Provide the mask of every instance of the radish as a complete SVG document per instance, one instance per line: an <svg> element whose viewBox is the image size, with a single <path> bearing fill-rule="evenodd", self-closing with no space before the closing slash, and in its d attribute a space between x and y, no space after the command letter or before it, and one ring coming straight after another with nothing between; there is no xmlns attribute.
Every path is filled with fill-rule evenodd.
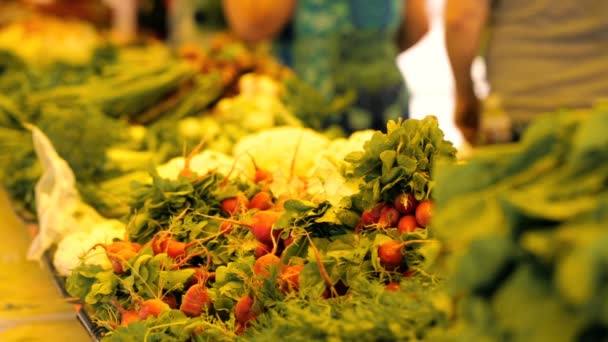
<svg viewBox="0 0 608 342"><path fill-rule="evenodd" d="M135 310L128 310L121 312L121 321L120 326L124 326L123 327L127 326L132 323L140 321L141 319L138 312Z"/></svg>
<svg viewBox="0 0 608 342"><path fill-rule="evenodd" d="M375 216L371 211L363 211L359 222L355 228L354 232L356 233L357 235L361 228L368 226L377 222L377 218ZM379 216L379 211L378 213L378 218Z"/></svg>
<svg viewBox="0 0 608 342"><path fill-rule="evenodd" d="M401 217L399 221L397 226L398 230L401 234L414 232L413 231L418 227L418 224L414 215L406 215Z"/></svg>
<svg viewBox="0 0 608 342"><path fill-rule="evenodd" d="M402 255L402 243L395 241L389 241L382 244L378 247L378 255L380 259L380 262L383 267L388 270L394 270L398 268L401 264L403 260Z"/></svg>
<svg viewBox="0 0 608 342"><path fill-rule="evenodd" d="M402 214L413 214L418 203L415 197L410 193L402 193L397 196L394 202L394 207Z"/></svg>
<svg viewBox="0 0 608 342"><path fill-rule="evenodd" d="M387 291L391 291L394 292L399 291L400 287L400 284L397 282L392 282L388 284L387 284L385 288Z"/></svg>
<svg viewBox="0 0 608 342"><path fill-rule="evenodd" d="M280 230L272 230L274 224L282 214L281 212L271 211L260 211L255 213L252 217L252 222L250 226L251 231L257 240L262 243L268 245L273 245L273 237L274 235L274 240L278 242L278 238L281 232Z"/></svg>
<svg viewBox="0 0 608 342"><path fill-rule="evenodd" d="M421 202L420 203L416 208L415 216L418 223L421 227L426 227L430 224L432 213L432 203L430 200L426 200Z"/></svg>
<svg viewBox="0 0 608 342"><path fill-rule="evenodd" d="M139 316L141 320L144 320L151 316L154 317L158 317L159 314L164 311L170 310L170 306L160 299L155 298L153 299L146 300L141 303L139 310Z"/></svg>
<svg viewBox="0 0 608 342"><path fill-rule="evenodd" d="M412 277L416 272L414 269L410 269L406 270L403 274L403 277L406 278Z"/></svg>
<svg viewBox="0 0 608 342"><path fill-rule="evenodd" d="M261 169L257 169L257 166L256 169L254 179L255 183L271 183L273 180L273 174L269 171Z"/></svg>
<svg viewBox="0 0 608 342"><path fill-rule="evenodd" d="M114 272L118 274L121 274L125 272L124 263L136 256L141 248L141 244L133 243L126 241L116 241L109 244L98 244L94 245L91 249L95 249L96 247L100 247L105 248L106 254L112 265Z"/></svg>
<svg viewBox="0 0 608 342"><path fill-rule="evenodd" d="M168 239L166 243L166 247L165 250L168 256L175 260L175 259L182 258L186 256L186 251L188 247L187 243L182 242L172 239Z"/></svg>
<svg viewBox="0 0 608 342"><path fill-rule="evenodd" d="M248 208L250 209L267 210L273 207L274 204L273 201L272 195L267 191L260 191L253 196L250 201L249 204Z"/></svg>
<svg viewBox="0 0 608 342"><path fill-rule="evenodd" d="M380 218L381 211L384 206L384 204L383 202L379 202L372 208L370 212L372 217L372 222L374 223L378 222L378 221Z"/></svg>
<svg viewBox="0 0 608 342"><path fill-rule="evenodd" d="M230 216L233 216L237 214L242 213L246 211L249 204L249 199L242 193L240 193L235 196L224 199L221 203L221 211Z"/></svg>
<svg viewBox="0 0 608 342"><path fill-rule="evenodd" d="M280 263L280 258L273 254L267 254L262 256L256 260L253 267L253 271L254 275L263 276L261 277L266 277L270 276L270 271L268 270L272 267L277 267Z"/></svg>
<svg viewBox="0 0 608 342"><path fill-rule="evenodd" d="M209 279L215 279L215 272L209 272L206 267L192 267L187 269L189 269L195 270L193 276L185 283L186 287L189 287L195 284L199 283L206 284Z"/></svg>
<svg viewBox="0 0 608 342"><path fill-rule="evenodd" d="M403 260L402 251L403 247L413 244L418 243L422 243L431 242L434 240L409 240L404 242L392 241L392 240L381 244L378 248L378 256L380 259L380 263L386 270L393 271L397 269L401 266Z"/></svg>
<svg viewBox="0 0 608 342"><path fill-rule="evenodd" d="M273 247L259 242L255 250L255 254L256 258L259 258L263 256L272 252Z"/></svg>
<svg viewBox="0 0 608 342"><path fill-rule="evenodd" d="M190 317L196 317L200 316L204 309L210 306L211 300L206 287L203 283L198 283L189 287L182 299L182 302L180 306L180 310L186 315Z"/></svg>
<svg viewBox="0 0 608 342"><path fill-rule="evenodd" d="M380 216L378 222L379 227L383 228L396 227L401 216L398 210L394 206L390 205L384 205L380 212Z"/></svg>
<svg viewBox="0 0 608 342"><path fill-rule="evenodd" d="M140 321L139 313L135 310L128 310L124 309L116 299L112 299L111 301L113 305L117 308L121 315L121 321L120 326L126 326L130 324L131 323Z"/></svg>
<svg viewBox="0 0 608 342"><path fill-rule="evenodd" d="M273 226L278 219L283 214L277 211L263 210L264 211L259 211L253 214L249 222L244 222L212 216L204 214L199 214L197 215L211 219L218 220L249 228L256 239L260 242L267 245L274 245L273 240L277 242L277 243L282 230L273 230Z"/></svg>
<svg viewBox="0 0 608 342"><path fill-rule="evenodd" d="M185 264L194 257L207 253L206 249L204 248L195 251L189 250L192 246L200 245L205 239L201 239L193 240L187 243L176 240L171 237L171 232L165 231L160 231L151 239L150 244L155 255L161 253L165 253L177 263L172 268L179 268Z"/></svg>
<svg viewBox="0 0 608 342"><path fill-rule="evenodd" d="M254 300L249 295L245 295L238 300L235 306L235 317L237 321L244 325L245 325L251 320L257 318L257 313L253 310Z"/></svg>
<svg viewBox="0 0 608 342"><path fill-rule="evenodd" d="M281 271L280 278L282 282L282 288L283 292L286 292L290 290L298 291L299 287L300 274L305 266L305 264L297 264L299 265L288 266L284 266Z"/></svg>

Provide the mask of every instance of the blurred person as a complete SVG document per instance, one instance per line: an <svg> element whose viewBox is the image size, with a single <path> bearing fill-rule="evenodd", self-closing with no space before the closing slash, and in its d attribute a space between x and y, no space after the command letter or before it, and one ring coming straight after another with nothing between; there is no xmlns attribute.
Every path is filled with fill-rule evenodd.
<svg viewBox="0 0 608 342"><path fill-rule="evenodd" d="M517 141L525 129L538 115L563 109L590 108L595 100L608 96L608 1L580 0L447 0L445 16L446 46L455 82L455 123L470 144L508 142ZM475 93L471 76L472 63L483 47L491 93L482 105Z"/></svg>
<svg viewBox="0 0 608 342"><path fill-rule="evenodd" d="M250 42L273 40L278 57L287 65L291 67L302 80L311 85L328 99L355 90L358 98L337 124L341 125L347 133L367 128L385 130L387 120L400 117L408 118L408 92L396 61L397 55L420 40L429 29L425 0L305 0L223 0L227 22L237 36Z"/></svg>

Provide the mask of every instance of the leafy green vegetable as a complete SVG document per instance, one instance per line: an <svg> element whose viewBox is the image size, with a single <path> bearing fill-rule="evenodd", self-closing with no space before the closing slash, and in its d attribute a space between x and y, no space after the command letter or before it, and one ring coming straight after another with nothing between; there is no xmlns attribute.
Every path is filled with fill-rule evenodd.
<svg viewBox="0 0 608 342"><path fill-rule="evenodd" d="M605 251L608 235L606 222L608 203L608 147L604 133L608 126L608 109L599 106L586 111L555 113L539 119L527 130L521 143L505 147L492 147L478 152L466 163L442 167L437 170L436 204L437 214L433 220L434 231L449 253L444 253L440 259L446 266L449 288L454 299L458 301L456 317L450 328L438 334L449 341L491 340L540 341L581 341L604 340L608 334L604 296L608 293L607 276L608 255Z"/></svg>
<svg viewBox="0 0 608 342"><path fill-rule="evenodd" d="M364 144L364 151L352 153L346 156L346 161L352 164L354 177L362 177L364 181L360 184L360 193L353 196L353 205L361 210L369 209L378 202L392 200L400 193L406 192L414 194L419 201L429 198L434 185L431 176L433 165L437 159L441 158L454 160L456 151L451 143L445 140L443 132L439 129L437 119L433 116L428 116L422 120L411 119L403 121L389 121L387 128L387 133L377 132Z"/></svg>

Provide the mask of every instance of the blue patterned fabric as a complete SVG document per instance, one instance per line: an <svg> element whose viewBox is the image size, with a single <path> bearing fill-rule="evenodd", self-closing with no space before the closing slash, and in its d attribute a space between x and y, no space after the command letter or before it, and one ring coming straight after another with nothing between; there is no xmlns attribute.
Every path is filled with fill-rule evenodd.
<svg viewBox="0 0 608 342"><path fill-rule="evenodd" d="M370 128L385 129L387 119L407 116L407 93L403 78L395 62L397 54L396 36L401 20L403 0L299 0L292 22L277 42L278 53L285 63L292 67L299 76L329 98L353 89L358 92L358 100L354 106L349 109L343 122L344 128L348 131Z"/></svg>

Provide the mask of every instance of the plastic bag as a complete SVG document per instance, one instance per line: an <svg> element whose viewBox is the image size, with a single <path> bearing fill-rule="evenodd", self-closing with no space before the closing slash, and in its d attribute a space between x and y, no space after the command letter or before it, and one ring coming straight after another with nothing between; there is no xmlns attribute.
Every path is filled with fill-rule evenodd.
<svg viewBox="0 0 608 342"><path fill-rule="evenodd" d="M80 229L86 229L103 220L101 216L92 208L82 202L76 187L76 181L73 172L66 161L60 157L44 133L34 126L27 125L32 132L35 151L42 165L43 173L35 188L35 201L39 227L39 231L32 242L27 254L28 260L40 260L45 251L60 240L66 235Z"/></svg>

